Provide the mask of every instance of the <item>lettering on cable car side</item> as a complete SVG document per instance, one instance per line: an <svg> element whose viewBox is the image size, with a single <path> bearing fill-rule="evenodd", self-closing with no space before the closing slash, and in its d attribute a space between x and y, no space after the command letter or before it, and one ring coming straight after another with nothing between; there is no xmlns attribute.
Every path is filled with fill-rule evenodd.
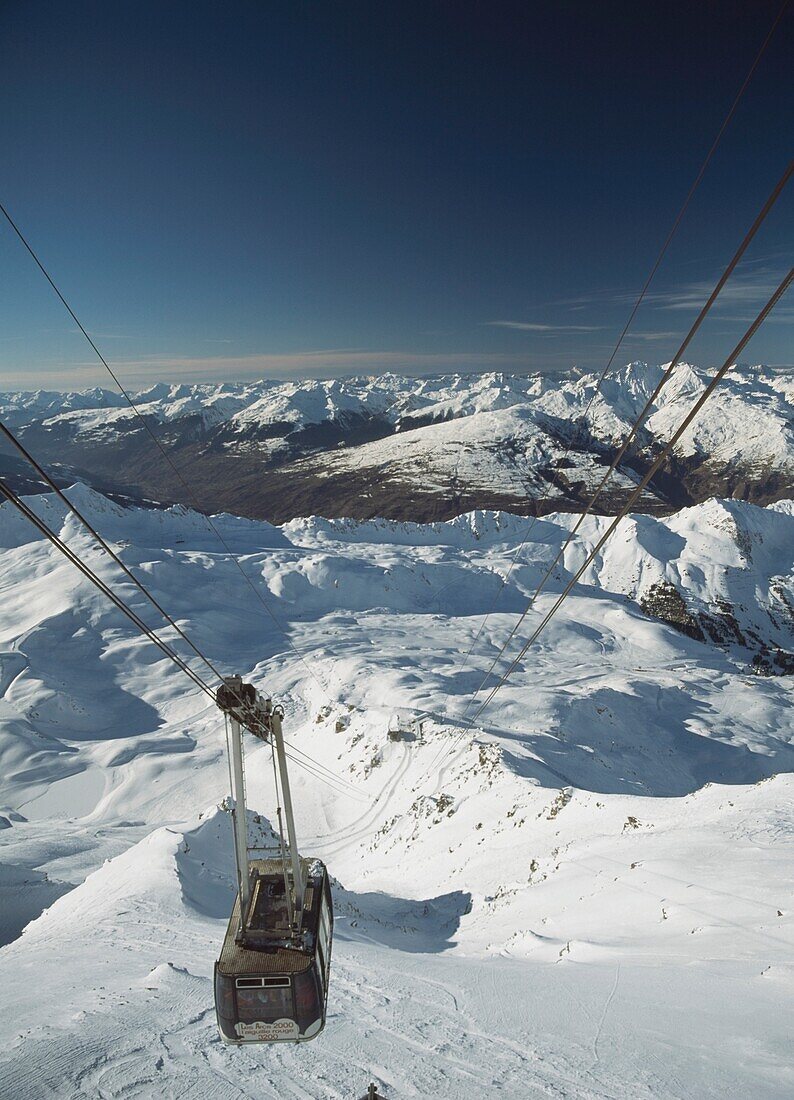
<svg viewBox="0 0 794 1100"><path fill-rule="evenodd" d="M257 1021L250 1023L240 1022L236 1023L236 1031L240 1038L258 1041L297 1040L299 1036L299 1029L297 1023L293 1020L283 1018L272 1022Z"/></svg>

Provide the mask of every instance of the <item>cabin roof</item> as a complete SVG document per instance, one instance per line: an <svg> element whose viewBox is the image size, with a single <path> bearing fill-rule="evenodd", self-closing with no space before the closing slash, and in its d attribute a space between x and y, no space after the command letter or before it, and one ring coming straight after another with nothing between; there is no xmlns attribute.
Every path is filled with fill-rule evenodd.
<svg viewBox="0 0 794 1100"><path fill-rule="evenodd" d="M313 964L313 950L304 951L282 945L257 947L238 944L235 939L240 922L240 898L237 894L218 963L218 970L226 976L293 974L305 971ZM311 933L311 943L314 944L322 886L321 876L309 875L309 867L313 861L302 859L306 884L303 924L307 932ZM251 860L250 867L257 877L253 896L255 912L260 929L265 929L271 924L261 906L256 906L258 896L264 902L262 892L256 889L260 882L280 881L282 874L281 860L268 860Z"/></svg>

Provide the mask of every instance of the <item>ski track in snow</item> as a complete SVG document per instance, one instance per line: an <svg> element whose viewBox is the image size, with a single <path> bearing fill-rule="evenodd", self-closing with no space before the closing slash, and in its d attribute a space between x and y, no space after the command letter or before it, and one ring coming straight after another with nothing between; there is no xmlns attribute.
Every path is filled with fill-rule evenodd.
<svg viewBox="0 0 794 1100"><path fill-rule="evenodd" d="M466 669L460 665L526 530L526 519L478 512L443 525L297 520L281 528L215 517L321 684L315 683L190 512L125 510L79 486L69 491L213 661L267 686L287 707L287 739L359 788L348 798L294 766L292 776L303 849L325 859L335 880L336 927L328 1024L311 1044L231 1049L218 1040L210 979L233 895L230 824L218 805L228 785L222 727L215 709L128 629L125 621L7 511L0 507L0 902L0 1100L139 1097L349 1100L375 1080L389 1100L411 1097L620 1100L790 1096L794 1090L785 1007L792 995L794 759L790 678L749 675L753 634L771 648L790 649L794 513L786 502L767 509L715 500L663 520L630 517L474 730L460 723L465 704L574 519L552 515L538 522ZM661 582L679 586L692 612L728 605L747 644L698 642L640 613L636 601ZM140 612L146 607L48 497L33 502ZM247 780L252 811L273 812L270 749L248 741ZM592 516L567 552L557 591L609 521ZM415 736L392 743L385 732L397 708L415 717Z"/></svg>

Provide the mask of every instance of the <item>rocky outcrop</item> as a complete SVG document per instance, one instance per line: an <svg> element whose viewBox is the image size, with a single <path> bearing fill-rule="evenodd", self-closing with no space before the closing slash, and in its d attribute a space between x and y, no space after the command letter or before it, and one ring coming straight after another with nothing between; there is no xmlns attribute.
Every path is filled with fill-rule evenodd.
<svg viewBox="0 0 794 1100"><path fill-rule="evenodd" d="M651 586L640 599L640 607L645 614L663 621L680 632L698 641L706 642L706 636L696 616L689 612L681 595L673 585L668 583L659 583Z"/></svg>

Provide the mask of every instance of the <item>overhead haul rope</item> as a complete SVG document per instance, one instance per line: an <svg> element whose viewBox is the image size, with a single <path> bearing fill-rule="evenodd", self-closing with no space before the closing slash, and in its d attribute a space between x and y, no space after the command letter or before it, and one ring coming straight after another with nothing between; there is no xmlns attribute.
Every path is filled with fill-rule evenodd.
<svg viewBox="0 0 794 1100"><path fill-rule="evenodd" d="M5 207L1 202L0 210L38 267L174 473L192 500L197 511L217 537L227 553L289 646L324 693L330 699L325 689L257 589L213 522L204 512L194 493L150 427L128 392L72 309ZM636 301L627 322L582 416L583 424L594 399L595 399L712 157L788 5L789 0L785 0L769 32L768 33L701 167L676 218L674 224ZM13 502L49 540L55 543L75 565L99 587L142 631L148 637L182 668L202 689L211 693L214 700L214 692L157 635L147 627L137 615L112 593L31 511L0 482L0 488L9 501ZM70 510L92 533L96 539L163 616L218 678L223 679L207 658L204 657L188 637L110 548L39 466L1 424L0 427L29 459ZM461 669L462 672L485 626L501 591L505 586L541 509L551 490L551 481L537 506L538 510L529 525L506 575L503 580L467 654ZM580 518L577 525L569 535L562 552L563 552L591 507L638 428L645 411L625 442L621 451L602 481L586 512ZM496 692L498 686L477 712L476 719ZM528 644L508 671L507 676L531 643ZM570 443L565 453L566 457L570 452ZM630 499L637 499L635 493ZM345 783L340 777L335 777ZM544 584L549 574L544 579Z"/></svg>
<svg viewBox="0 0 794 1100"><path fill-rule="evenodd" d="M177 632L222 684L224 677L165 610L141 581L137 578L97 531L11 431L0 421L0 433L11 442L55 493L66 507L90 533L97 542L165 619ZM309 773L331 785L330 781L319 772L314 772L314 768L323 769L337 783L350 790L338 789L336 793L348 793L352 791L363 795L361 788L349 782L285 739L285 745L293 750L293 754L300 754L310 763L302 763L292 754L290 758ZM81 563L78 567L84 572L88 571L93 579L96 575ZM35 524L43 534L46 526L42 522ZM58 538L48 527L50 534L46 536L52 541ZM31 516L36 514L26 507L24 514ZM214 695L211 688L204 684L204 688ZM4 494L10 499L9 493Z"/></svg>
<svg viewBox="0 0 794 1100"><path fill-rule="evenodd" d="M293 754L287 753L289 757L309 774L321 780L338 794L348 797L354 795L359 801L368 802L377 802L380 796L373 797L364 792L362 788L350 783L338 774L326 769L327 775L333 778L327 778L321 773L315 772L315 766L324 767L312 757L308 757L312 764L306 763Z"/></svg>
<svg viewBox="0 0 794 1100"><path fill-rule="evenodd" d="M185 632L165 610L146 587L134 574L96 529L57 485L47 472L29 452L9 428L0 421L0 432L22 455L58 497L65 506L87 530L101 547L140 591L217 678L220 682L224 682L224 677L196 646Z"/></svg>
<svg viewBox="0 0 794 1100"><path fill-rule="evenodd" d="M314 758L309 756L307 758L312 764L307 764L292 752L285 750L285 755L297 766L339 794L348 797L354 794L362 801L373 801L373 799L360 788L350 783L341 776L327 768Z"/></svg>
<svg viewBox="0 0 794 1100"><path fill-rule="evenodd" d="M562 463L570 456L574 444L586 422L588 414L607 376L643 301L710 163L789 4L790 0L785 0L759 50L696 176L626 321L613 350L580 417L573 430L572 437L563 453ZM497 588L488 610L456 674L463 674L502 592L507 584L546 502L550 496L553 483L550 479L541 497L535 505L535 513L529 522L508 569Z"/></svg>
<svg viewBox="0 0 794 1100"><path fill-rule="evenodd" d="M19 511L85 576L132 621L134 625L189 677L198 688L206 693L215 701L215 693L189 665L140 618L137 613L112 591L110 587L83 562L68 545L53 532L49 526L0 478L0 491L13 506Z"/></svg>
<svg viewBox="0 0 794 1100"><path fill-rule="evenodd" d="M245 571L218 528L204 511L193 490L176 466L116 373L111 367L69 304L18 226L1 202L0 211L24 246L108 373L149 436L191 499L197 513L203 517L208 527L219 540L229 558L234 564L292 651L299 659L311 677L320 688L327 700L331 702L328 690L321 682L279 621L259 590Z"/></svg>
<svg viewBox="0 0 794 1100"><path fill-rule="evenodd" d="M56 494L69 511L77 518L112 559L166 620L177 632L217 678L221 683L225 679L215 666L204 655L155 598L144 584L137 578L80 511L68 498L44 469L10 430L0 421L0 431L17 449ZM313 758L286 740L284 743L318 767L324 767ZM328 768L328 773L341 783L348 782ZM359 790L355 785L347 784L354 790Z"/></svg>
<svg viewBox="0 0 794 1100"><path fill-rule="evenodd" d="M0 201L0 211L33 260L146 431L192 500L196 510L204 519L293 652L330 702L329 692L313 671L248 575L216 526L203 510L195 494L151 428L117 374L111 367L4 205ZM737 94L697 175L639 295L621 334L583 414L580 423L585 423L588 412L609 370L702 178L790 1L785 0L756 56ZM503 589L506 585L543 505L550 494L552 482L549 482L505 576L501 581L490 607L465 657L460 672L464 670ZM143 588L135 577L64 496L42 469L23 449L17 440L11 437L11 441L21 450L46 481L121 567L137 587ZM192 642L151 596L146 592L147 597L194 651L198 653ZM564 453L564 458L570 454L571 443ZM216 669L209 665L214 674L219 675Z"/></svg>
<svg viewBox="0 0 794 1100"><path fill-rule="evenodd" d="M671 378L684 353L698 331L717 298L785 187L794 172L794 160L788 166L754 221L697 317L668 367L642 409L585 509L580 515L551 564L547 569L526 607L512 628L466 708L466 714L479 693L497 665L559 562L584 521L592 512L594 505L610 476L615 470L646 418L663 388Z"/></svg>
<svg viewBox="0 0 794 1100"><path fill-rule="evenodd" d="M734 364L750 340L794 280L794 268L791 268L723 364L706 387L676 431L652 464L621 510L598 541L548 612L473 716L473 723L477 720L548 624L580 578L591 563L652 478L670 454L674 447L724 376Z"/></svg>
<svg viewBox="0 0 794 1100"><path fill-rule="evenodd" d="M778 288L715 377L678 430L664 448L630 496L603 537L567 587L550 614L526 644L474 715L467 720L468 711L531 608L538 593L550 574L557 559L547 573L485 675L479 687L469 701L462 717L464 727L449 747L442 747L419 779L419 783L434 770L439 761L453 751L467 732L471 730L482 713L540 633L619 522L628 512L668 456L683 432L705 402L779 299L787 289L792 277L791 271ZM791 176L794 166L790 164L740 246L740 255L754 235ZM711 307L726 279L724 274L692 327L696 330ZM734 255L727 272L728 276L735 267L738 257ZM638 418L638 424L647 411L647 405ZM596 493L590 503L591 509Z"/></svg>
<svg viewBox="0 0 794 1100"><path fill-rule="evenodd" d="M193 683L215 703L216 693L152 628L87 565L77 555L0 477L0 493L23 515L96 587L132 622L140 632L157 646L165 656L190 678ZM370 796L303 751L292 746L294 753L286 752L287 756L297 765L322 782L332 787L339 793L353 792L368 799ZM306 763L295 755L298 751L310 763ZM201 658L210 668L209 661L198 651Z"/></svg>

